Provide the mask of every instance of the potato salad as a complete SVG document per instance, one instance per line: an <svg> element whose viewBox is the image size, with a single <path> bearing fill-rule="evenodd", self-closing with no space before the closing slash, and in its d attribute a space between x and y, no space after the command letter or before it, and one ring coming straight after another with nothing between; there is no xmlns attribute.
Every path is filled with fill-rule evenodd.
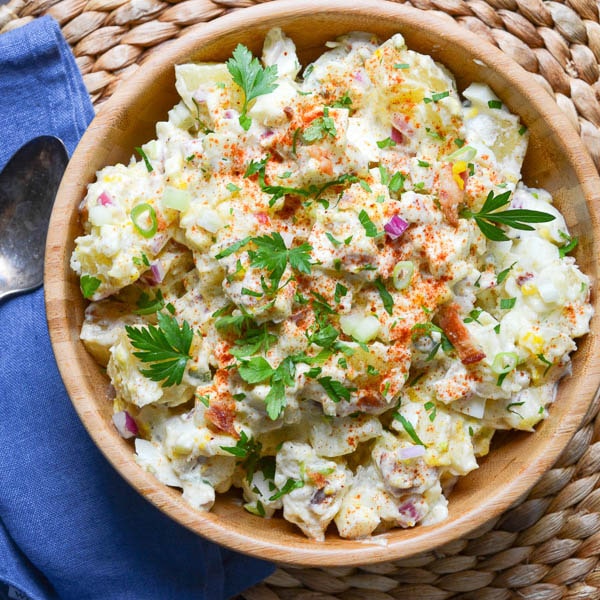
<svg viewBox="0 0 600 600"><path fill-rule="evenodd" d="M474 83L459 93L453 75L430 57L408 49L400 33L383 42L361 31L334 40L316 61L302 69L293 42L278 28L267 33L261 58L239 44L225 63L176 65L177 103L156 127L156 138L140 147L127 165L108 166L99 171L80 207L83 234L77 238L71 262L89 304L80 336L89 351L106 370L114 388L114 424L123 437L134 438L136 462L166 485L181 488L184 500L198 510L210 510L217 494L236 488L245 510L265 519L279 514L315 541L335 526L341 538L361 539L394 528L433 524L447 517L447 496L457 478L477 468L477 457L487 455L495 430L531 430L547 416L559 380L568 372L575 339L589 332L589 281L569 254L577 244L547 191L527 187L520 178L529 132L486 85Z"/></svg>

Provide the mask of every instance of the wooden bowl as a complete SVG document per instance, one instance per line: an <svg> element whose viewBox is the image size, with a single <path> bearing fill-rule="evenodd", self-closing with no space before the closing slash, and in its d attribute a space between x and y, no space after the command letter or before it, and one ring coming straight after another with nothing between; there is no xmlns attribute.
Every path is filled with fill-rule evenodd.
<svg viewBox="0 0 600 600"><path fill-rule="evenodd" d="M532 135L524 169L524 182L550 190L580 243L575 254L581 268L594 279L592 299L598 311L596 258L599 238L598 207L600 200L600 179L577 134L549 95L527 73L497 49L468 32L453 21L403 5L379 1L354 0L351 4L332 0L286 1L264 4L217 19L164 46L102 106L71 159L56 200L47 241L45 283L48 322L58 366L73 403L89 433L106 457L130 484L165 513L198 534L244 553L285 563L321 566L364 564L402 558L431 549L461 537L495 517L522 498L559 455L580 424L600 384L598 318L592 320L592 333L583 339L573 359L573 374L563 380L548 419L539 425L534 434L516 433L504 436L477 470L460 480L449 499L449 519L437 525L390 531L385 544L343 540L331 531L323 544L306 539L299 530L279 517L268 520L248 514L233 496L220 497L211 513L196 512L183 501L179 491L163 485L134 462L132 445L121 438L111 423L110 385L106 375L78 340L85 304L68 262L80 229L77 208L97 170L106 165L129 160L135 146L153 138L155 122L165 119L168 110L176 101L173 66L184 61L226 60L239 41L259 53L266 30L279 25L296 42L303 65L324 51L323 43L352 30L370 31L384 38L401 31L411 49L431 55L455 73L460 90L473 81L486 82L512 111L519 114Z"/></svg>

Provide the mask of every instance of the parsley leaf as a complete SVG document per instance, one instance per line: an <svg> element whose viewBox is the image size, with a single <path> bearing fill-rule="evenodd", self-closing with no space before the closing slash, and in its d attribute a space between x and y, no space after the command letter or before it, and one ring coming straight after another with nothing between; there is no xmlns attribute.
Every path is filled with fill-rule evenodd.
<svg viewBox="0 0 600 600"><path fill-rule="evenodd" d="M308 337L308 341L324 348L329 348L335 341L339 337L339 333L332 325L328 324L328 325L320 329L316 332Z"/></svg>
<svg viewBox="0 0 600 600"><path fill-rule="evenodd" d="M352 105L352 100L347 91L346 91L343 96L339 99L328 105L333 108L345 108L350 110Z"/></svg>
<svg viewBox="0 0 600 600"><path fill-rule="evenodd" d="M80 287L85 298L91 298L95 292L101 284L101 280L95 277L88 275L82 275L80 281Z"/></svg>
<svg viewBox="0 0 600 600"><path fill-rule="evenodd" d="M237 358L241 358L253 355L259 352L266 352L277 340L278 337L268 331L266 325L261 328L252 328L247 330L243 336L235 341L235 347L230 349L230 353Z"/></svg>
<svg viewBox="0 0 600 600"><path fill-rule="evenodd" d="M241 430L240 437L235 446L229 447L221 446L221 449L239 458L246 459L241 463L246 473L247 482L251 482L253 474L256 472L257 466L261 460L260 453L262 449L262 443L247 436L246 432Z"/></svg>
<svg viewBox="0 0 600 600"><path fill-rule="evenodd" d="M247 115L248 106L251 101L259 96L267 94L275 90L278 86L276 82L277 76L277 66L273 65L263 68L258 59L252 55L248 48L239 43L233 52L232 57L226 63L227 68L234 82L241 87L244 94L244 99L242 111L239 117L239 123L246 132L250 128L251 120Z"/></svg>
<svg viewBox="0 0 600 600"><path fill-rule="evenodd" d="M251 266L258 268L264 268L270 271L270 277L273 287L277 287L285 270L286 266L289 260L291 267L305 274L310 274L312 265L310 258L310 252L313 248L308 243L304 243L297 247L289 249L287 248L283 239L279 232L273 232L269 235L264 235L250 239L257 246L257 251L249 251L249 255L251 260Z"/></svg>
<svg viewBox="0 0 600 600"><path fill-rule="evenodd" d="M238 368L238 371L243 380L251 384L256 384L261 383L271 378L275 370L274 370L266 359L262 357L254 357L241 363Z"/></svg>
<svg viewBox="0 0 600 600"><path fill-rule="evenodd" d="M506 210L498 212L493 212L510 203L510 198L511 192L507 191L494 197L493 191L490 191L483 206L479 212L475 213L466 208L461 211L461 216L465 218L473 218L483 234L488 238L494 241L509 241L509 239L501 228L493 223L503 224L516 229L533 231L535 229L527 223L537 223L548 222L554 220L556 216L540 211L521 209Z"/></svg>
<svg viewBox="0 0 600 600"><path fill-rule="evenodd" d="M158 313L158 326L151 325L140 328L125 325L125 329L132 346L139 351L132 353L143 362L150 363L149 369L140 370L142 375L160 383L164 388L181 383L187 362L191 357L189 353L194 332L185 320L180 327L175 317L162 313Z"/></svg>
<svg viewBox="0 0 600 600"><path fill-rule="evenodd" d="M351 392L356 391L357 388L347 388L340 382L331 378L330 376L326 376L317 379L326 392L330 399L337 403L343 399L349 401L351 396Z"/></svg>
<svg viewBox="0 0 600 600"><path fill-rule="evenodd" d="M302 135L304 141L308 143L319 141L328 135L333 138L338 134L335 126L335 122L333 118L329 116L329 107L324 107L323 116L315 119L310 124L305 130Z"/></svg>
<svg viewBox="0 0 600 600"><path fill-rule="evenodd" d="M161 289L158 289L154 298L151 298L149 294L145 292L141 294L136 304L137 304L138 309L133 311L134 314L143 315L149 315L164 309L165 304Z"/></svg>
<svg viewBox="0 0 600 600"><path fill-rule="evenodd" d="M265 402L267 413L270 419L275 420L280 416L286 402L285 391L285 386L294 386L295 368L296 357L288 356L274 369L264 357L254 357L249 360L244 360L238 367L238 371L243 380L251 384L255 384L262 383L268 380L271 386L271 388L265 398Z"/></svg>

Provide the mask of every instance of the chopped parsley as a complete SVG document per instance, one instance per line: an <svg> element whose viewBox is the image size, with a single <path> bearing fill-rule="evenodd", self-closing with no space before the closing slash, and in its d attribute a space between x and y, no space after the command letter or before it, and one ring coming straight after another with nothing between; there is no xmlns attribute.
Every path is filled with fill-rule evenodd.
<svg viewBox="0 0 600 600"><path fill-rule="evenodd" d="M498 284L501 284L505 280L509 273L512 269L517 263L517 261L514 261L509 267L498 273L496 279Z"/></svg>
<svg viewBox="0 0 600 600"><path fill-rule="evenodd" d="M393 311L394 303L393 298L386 288L381 278L377 278L374 282L374 284L378 291L383 304L384 308L388 314L392 315Z"/></svg>
<svg viewBox="0 0 600 600"><path fill-rule="evenodd" d="M500 301L500 308L504 310L507 310L511 309L515 306L516 302L516 297L511 297L513 298L502 298Z"/></svg>
<svg viewBox="0 0 600 600"><path fill-rule="evenodd" d="M382 140L376 142L377 146L381 149L384 149L389 147L393 147L397 145L395 141L394 141L389 137Z"/></svg>
<svg viewBox="0 0 600 600"><path fill-rule="evenodd" d="M337 403L343 400L349 401L351 397L351 393L358 388L347 388L340 382L331 378L330 376L318 378L317 380L321 385L331 400Z"/></svg>
<svg viewBox="0 0 600 600"><path fill-rule="evenodd" d="M578 237L571 237L561 232L562 236L565 240L565 244L559 248L559 254L560 258L564 258L568 253L575 249L578 244Z"/></svg>
<svg viewBox="0 0 600 600"><path fill-rule="evenodd" d="M415 444L425 446L419 437L410 421L398 412L394 412L393 418L399 421L406 432Z"/></svg>
<svg viewBox="0 0 600 600"><path fill-rule="evenodd" d="M158 289L154 297L152 297L147 293L143 291L136 303L138 309L133 311L135 314L142 315L147 315L155 313L163 309L165 306L164 298L160 289Z"/></svg>
<svg viewBox="0 0 600 600"><path fill-rule="evenodd" d="M85 298L91 298L101 284L101 280L93 276L87 275L82 275L80 279L80 286L82 293Z"/></svg>
<svg viewBox="0 0 600 600"><path fill-rule="evenodd" d="M135 151L139 154L145 164L146 168L148 172L152 172L154 170L152 165L147 155L144 150L140 147L135 147Z"/></svg>
<svg viewBox="0 0 600 600"><path fill-rule="evenodd" d="M296 489L302 488L305 484L304 481L295 479L289 478L281 489L270 497L268 501L274 501L291 492Z"/></svg>
<svg viewBox="0 0 600 600"><path fill-rule="evenodd" d="M370 218L366 211L362 208L358 216L360 223L364 227L365 231L367 237L377 237L379 234L377 228Z"/></svg>

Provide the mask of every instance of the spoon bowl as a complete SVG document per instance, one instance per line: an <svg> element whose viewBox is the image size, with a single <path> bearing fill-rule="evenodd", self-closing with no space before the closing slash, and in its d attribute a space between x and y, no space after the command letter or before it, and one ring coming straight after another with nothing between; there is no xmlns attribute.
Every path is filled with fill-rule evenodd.
<svg viewBox="0 0 600 600"><path fill-rule="evenodd" d="M68 161L68 155L65 147L61 140L52 136L41 136L33 139L20 148L13 156L0 174L0 299L34 289L43 283L45 240L54 199Z"/></svg>

